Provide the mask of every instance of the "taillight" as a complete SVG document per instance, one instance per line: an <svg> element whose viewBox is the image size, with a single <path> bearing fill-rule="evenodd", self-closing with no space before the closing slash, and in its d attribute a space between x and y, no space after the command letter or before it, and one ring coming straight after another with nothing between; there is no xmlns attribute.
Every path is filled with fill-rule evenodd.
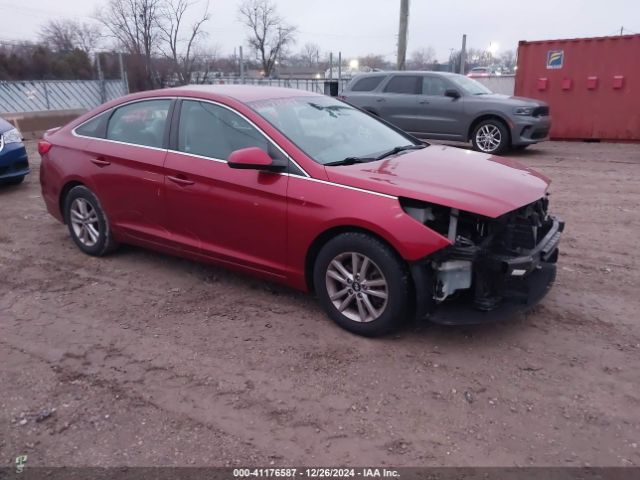
<svg viewBox="0 0 640 480"><path fill-rule="evenodd" d="M42 156L49 152L52 147L52 144L45 140L40 140L38 143L38 153Z"/></svg>
<svg viewBox="0 0 640 480"><path fill-rule="evenodd" d="M338 99L342 101L346 101L346 96L342 95L338 95L337 98Z"/></svg>

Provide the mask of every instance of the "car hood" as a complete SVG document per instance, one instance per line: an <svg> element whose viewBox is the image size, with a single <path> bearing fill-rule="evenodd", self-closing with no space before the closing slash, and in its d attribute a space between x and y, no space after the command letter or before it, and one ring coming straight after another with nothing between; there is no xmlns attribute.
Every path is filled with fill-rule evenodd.
<svg viewBox="0 0 640 480"><path fill-rule="evenodd" d="M492 94L480 95L476 95L473 97L482 101L486 101L508 105L517 106L548 106L545 102L535 99L525 97L513 96L503 94L491 93Z"/></svg>
<svg viewBox="0 0 640 480"><path fill-rule="evenodd" d="M462 210L493 218L533 202L544 196L550 182L547 177L513 160L463 149L438 145L432 145L423 149L410 151L379 161L368 163L340 166L326 167L326 172L331 182L393 196L411 198Z"/></svg>

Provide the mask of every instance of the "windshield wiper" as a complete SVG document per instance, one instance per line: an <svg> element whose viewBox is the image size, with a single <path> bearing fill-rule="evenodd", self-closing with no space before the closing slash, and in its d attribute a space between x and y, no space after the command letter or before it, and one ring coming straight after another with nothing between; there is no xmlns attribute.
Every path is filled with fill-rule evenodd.
<svg viewBox="0 0 640 480"><path fill-rule="evenodd" d="M377 160L373 157L347 157L341 160L330 162L323 164L326 166L331 166L352 165L358 163L365 163Z"/></svg>
<svg viewBox="0 0 640 480"><path fill-rule="evenodd" d="M427 146L423 144L411 144L409 145L394 147L394 148L376 157L376 160L380 160L392 155L405 151L410 150L414 150L421 149Z"/></svg>

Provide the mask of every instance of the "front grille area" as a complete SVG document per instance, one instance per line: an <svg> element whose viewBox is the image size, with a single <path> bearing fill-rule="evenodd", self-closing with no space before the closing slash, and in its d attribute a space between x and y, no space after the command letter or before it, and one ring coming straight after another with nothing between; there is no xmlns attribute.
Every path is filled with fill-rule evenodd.
<svg viewBox="0 0 640 480"><path fill-rule="evenodd" d="M499 226L492 244L495 250L500 253L520 255L534 248L540 242L553 226L553 220L547 215L548 203L548 199L544 197L539 200L507 214L497 219Z"/></svg>
<svg viewBox="0 0 640 480"><path fill-rule="evenodd" d="M532 116L537 117L544 116L548 116L550 112L548 106L539 106L534 109L532 113Z"/></svg>

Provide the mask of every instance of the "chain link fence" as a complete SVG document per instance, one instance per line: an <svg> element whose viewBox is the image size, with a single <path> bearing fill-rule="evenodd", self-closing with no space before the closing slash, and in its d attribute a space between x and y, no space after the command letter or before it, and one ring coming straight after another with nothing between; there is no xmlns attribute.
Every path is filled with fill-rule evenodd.
<svg viewBox="0 0 640 480"><path fill-rule="evenodd" d="M0 114L17 113L23 113L64 110L87 110L106 102L127 94L129 90L123 80L94 80L48 81L0 81Z"/></svg>

